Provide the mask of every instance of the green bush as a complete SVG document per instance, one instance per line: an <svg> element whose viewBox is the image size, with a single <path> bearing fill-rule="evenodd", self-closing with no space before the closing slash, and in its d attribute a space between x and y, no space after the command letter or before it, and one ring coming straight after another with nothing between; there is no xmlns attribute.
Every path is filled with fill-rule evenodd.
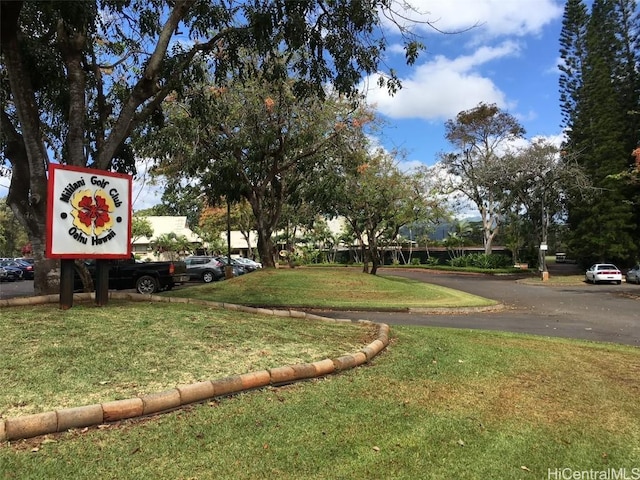
<svg viewBox="0 0 640 480"><path fill-rule="evenodd" d="M451 259L447 262L452 266L457 267L473 267L485 269L498 269L511 267L511 258L505 255L499 254L486 254L476 253Z"/></svg>
<svg viewBox="0 0 640 480"><path fill-rule="evenodd" d="M410 265L420 265L421 263L421 262L420 258L412 258L410 263L412 264Z"/></svg>
<svg viewBox="0 0 640 480"><path fill-rule="evenodd" d="M429 256L425 261L426 265L431 266L435 266L440 264L439 260L437 257L433 257Z"/></svg>

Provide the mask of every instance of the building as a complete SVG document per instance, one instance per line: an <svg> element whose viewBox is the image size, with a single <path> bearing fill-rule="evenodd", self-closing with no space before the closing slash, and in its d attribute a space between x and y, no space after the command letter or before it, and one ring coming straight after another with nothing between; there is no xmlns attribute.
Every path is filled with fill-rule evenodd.
<svg viewBox="0 0 640 480"><path fill-rule="evenodd" d="M183 235L193 247L193 250L202 247L203 243L202 239L187 226L187 216L145 216L144 218L149 221L153 230L153 234L150 238L145 236L134 240L132 243L132 252L139 260L166 260L161 253L158 257L152 247L153 242L160 236L172 233L179 237Z"/></svg>

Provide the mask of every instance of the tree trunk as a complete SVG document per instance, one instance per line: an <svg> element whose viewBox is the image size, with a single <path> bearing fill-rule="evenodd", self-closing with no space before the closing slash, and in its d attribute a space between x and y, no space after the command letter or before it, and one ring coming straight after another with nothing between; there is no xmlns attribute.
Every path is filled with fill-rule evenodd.
<svg viewBox="0 0 640 480"><path fill-rule="evenodd" d="M375 276L381 263L380 257L380 253L378 249L377 239L374 231L367 232L369 239L368 249L372 264L372 267L370 273Z"/></svg>
<svg viewBox="0 0 640 480"><path fill-rule="evenodd" d="M367 248L364 243L361 238L361 248L363 263L363 273L369 273L369 257Z"/></svg>
<svg viewBox="0 0 640 480"><path fill-rule="evenodd" d="M495 230L485 230L484 240L485 254L489 256L492 252L492 243L494 238L497 233L497 229L493 229Z"/></svg>
<svg viewBox="0 0 640 480"><path fill-rule="evenodd" d="M378 251L377 252L377 247L371 247L370 245L370 249L375 248L375 249L371 251L372 265L372 267L370 273L371 274L375 276L379 267L382 263L380 259L380 255Z"/></svg>
<svg viewBox="0 0 640 480"><path fill-rule="evenodd" d="M83 292L91 292L95 290L93 279L89 271L86 266L82 260L75 260L75 269L82 281L83 287Z"/></svg>
<svg viewBox="0 0 640 480"><path fill-rule="evenodd" d="M490 212L484 211L486 212L482 212L483 218L482 217L483 227L483 239L485 251L486 256L492 254L492 244L494 239L498 232L498 220L496 216Z"/></svg>
<svg viewBox="0 0 640 480"><path fill-rule="evenodd" d="M7 203L27 231L32 245L35 262L34 283L34 291L36 295L58 293L60 277L59 262L44 258L46 239L47 185L46 167L48 160L48 155L44 144L36 98L30 81L30 77L22 61L21 48L18 39L18 18L22 2L2 2L2 49L5 72L11 87L12 97L20 123L21 131L17 132L3 110L2 114L2 131L6 138L4 154L12 165L12 178Z"/></svg>
<svg viewBox="0 0 640 480"><path fill-rule="evenodd" d="M260 222L258 222L257 229L258 236L257 243L260 258L263 268L275 268L275 264L273 247L273 243L271 239L271 231Z"/></svg>

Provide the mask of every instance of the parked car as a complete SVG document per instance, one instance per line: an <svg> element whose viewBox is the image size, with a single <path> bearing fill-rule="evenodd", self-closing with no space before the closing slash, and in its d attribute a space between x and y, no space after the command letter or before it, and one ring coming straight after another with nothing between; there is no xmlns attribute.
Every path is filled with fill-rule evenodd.
<svg viewBox="0 0 640 480"><path fill-rule="evenodd" d="M235 259L231 258L231 264L233 271L233 277L243 275L248 272L242 265L238 263ZM215 257L219 261L225 266L229 265L228 260L230 259L226 256Z"/></svg>
<svg viewBox="0 0 640 480"><path fill-rule="evenodd" d="M34 265L23 260L19 259L15 259L13 265L19 267L23 272L23 279L34 279Z"/></svg>
<svg viewBox="0 0 640 480"><path fill-rule="evenodd" d="M4 260L0 262L0 266L4 269L7 274L6 281L13 281L22 280L24 275L22 270L18 267L10 265L14 262L11 260Z"/></svg>
<svg viewBox="0 0 640 480"><path fill-rule="evenodd" d="M555 261L557 264L562 263L566 263L575 264L576 262L575 260L568 257L567 253L561 252L557 252L555 255Z"/></svg>
<svg viewBox="0 0 640 480"><path fill-rule="evenodd" d="M238 257L233 259L236 263L241 265L244 269L250 272L254 271L260 268L262 268L262 264L245 257Z"/></svg>
<svg viewBox="0 0 640 480"><path fill-rule="evenodd" d="M3 281L8 281L8 274L6 270L4 268L0 267L0 282Z"/></svg>
<svg viewBox="0 0 640 480"><path fill-rule="evenodd" d="M186 272L186 264L182 261L137 262L133 257L128 259L118 260L109 260L108 283L108 288L117 290L134 289L141 294L151 294L165 290L171 290L175 285L187 282L189 278ZM96 282L96 261L88 260L83 262ZM82 282L77 274L74 279L75 289L82 288Z"/></svg>
<svg viewBox="0 0 640 480"><path fill-rule="evenodd" d="M635 283L640 285L640 264L637 264L627 271L625 276L627 284L628 283Z"/></svg>
<svg viewBox="0 0 640 480"><path fill-rule="evenodd" d="M596 284L599 282L614 282L621 285L622 279L622 273L614 264L593 264L585 273L585 281Z"/></svg>
<svg viewBox="0 0 640 480"><path fill-rule="evenodd" d="M214 257L204 256L191 256L184 259L187 266L187 273L191 280L200 280L206 283L208 283L222 279L225 277L224 268L224 264Z"/></svg>
<svg viewBox="0 0 640 480"><path fill-rule="evenodd" d="M27 263L33 265L35 264L35 259L27 257L16 257L18 258L14 258L13 260L22 262Z"/></svg>

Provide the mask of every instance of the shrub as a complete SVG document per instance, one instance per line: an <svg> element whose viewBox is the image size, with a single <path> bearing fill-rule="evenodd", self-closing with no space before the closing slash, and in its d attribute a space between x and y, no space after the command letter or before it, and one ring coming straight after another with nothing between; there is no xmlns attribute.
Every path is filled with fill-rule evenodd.
<svg viewBox="0 0 640 480"><path fill-rule="evenodd" d="M440 263L438 258L429 256L425 261L426 265L431 266L435 266L439 264Z"/></svg>
<svg viewBox="0 0 640 480"><path fill-rule="evenodd" d="M485 254L477 253L455 258L449 260L449 265L456 267L472 267L486 269L498 269L511 267L511 258L505 255L499 254Z"/></svg>

